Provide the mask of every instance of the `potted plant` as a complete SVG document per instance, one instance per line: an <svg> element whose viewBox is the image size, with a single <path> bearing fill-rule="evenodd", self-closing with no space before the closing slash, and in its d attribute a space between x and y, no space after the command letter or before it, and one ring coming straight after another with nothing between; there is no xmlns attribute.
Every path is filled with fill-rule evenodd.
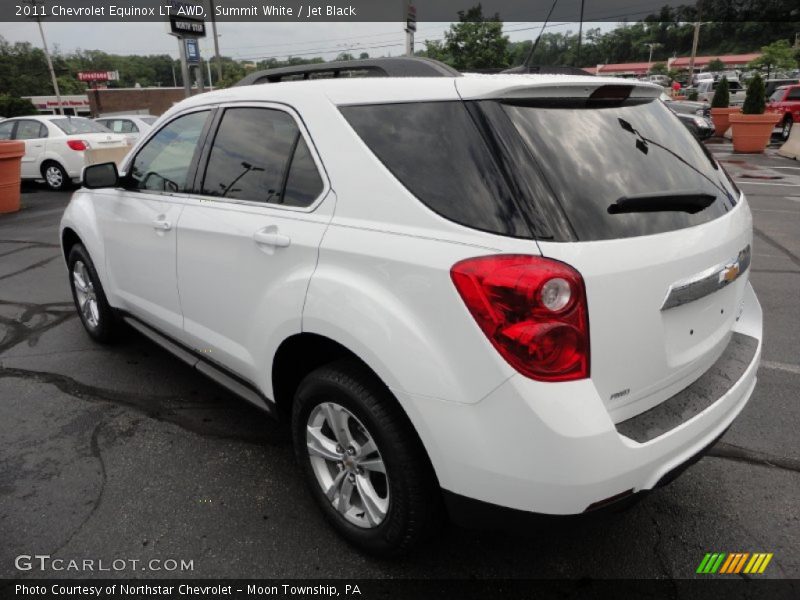
<svg viewBox="0 0 800 600"><path fill-rule="evenodd" d="M25 151L25 145L23 141L0 141L0 214L19 211L20 207L21 161Z"/></svg>
<svg viewBox="0 0 800 600"><path fill-rule="evenodd" d="M733 129L733 144L735 152L746 153L759 153L763 152L781 115L777 113L765 113L766 103L764 82L760 75L756 74L749 82L746 95L741 114L730 114L730 122Z"/></svg>
<svg viewBox="0 0 800 600"><path fill-rule="evenodd" d="M739 107L729 108L730 100L729 84L727 79L724 75L719 82L712 98L711 107L711 117L715 127L715 136L722 137L730 125L729 118L732 113L739 113Z"/></svg>

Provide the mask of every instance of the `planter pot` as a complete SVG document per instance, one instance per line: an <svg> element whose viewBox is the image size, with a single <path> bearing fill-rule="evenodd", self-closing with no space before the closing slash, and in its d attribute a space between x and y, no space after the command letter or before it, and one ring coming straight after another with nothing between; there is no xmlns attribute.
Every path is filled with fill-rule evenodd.
<svg viewBox="0 0 800 600"><path fill-rule="evenodd" d="M674 97L673 95L673 100L677 101L686 100L687 98L687 96L683 95L675 95Z"/></svg>
<svg viewBox="0 0 800 600"><path fill-rule="evenodd" d="M715 127L715 135L718 137L722 137L729 127L730 123L729 119L731 114L737 114L741 111L741 107L730 107L726 108L711 108L711 117Z"/></svg>
<svg viewBox="0 0 800 600"><path fill-rule="evenodd" d="M733 132L733 146L735 152L744 153L762 153L769 142L774 127L780 119L780 115L771 113L759 114L761 115L743 114L736 114L730 115L730 121Z"/></svg>
<svg viewBox="0 0 800 600"><path fill-rule="evenodd" d="M25 144L21 141L0 141L0 213L9 213L18 211L20 207L21 159L25 152Z"/></svg>

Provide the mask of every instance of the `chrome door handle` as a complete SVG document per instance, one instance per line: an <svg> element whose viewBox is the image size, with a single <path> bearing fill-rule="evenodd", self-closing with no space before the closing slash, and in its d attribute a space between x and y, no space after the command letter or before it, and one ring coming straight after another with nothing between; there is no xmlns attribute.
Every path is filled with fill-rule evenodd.
<svg viewBox="0 0 800 600"><path fill-rule="evenodd" d="M166 220L156 219L158 220L153 221L153 225L154 229L162 231L170 231L172 227L170 222Z"/></svg>
<svg viewBox="0 0 800 600"><path fill-rule="evenodd" d="M290 237L273 231L258 231L252 236L256 244L283 248L289 246L291 242Z"/></svg>

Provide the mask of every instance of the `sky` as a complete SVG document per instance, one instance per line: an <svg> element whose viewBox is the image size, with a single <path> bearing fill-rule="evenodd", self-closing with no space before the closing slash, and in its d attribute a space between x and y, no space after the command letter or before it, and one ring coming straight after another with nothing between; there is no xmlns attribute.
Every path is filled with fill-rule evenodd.
<svg viewBox="0 0 800 600"><path fill-rule="evenodd" d="M283 59L289 56L320 56L326 59L333 59L342 51L357 55L366 51L372 56L396 56L404 53L405 42L404 23L366 23L362 22L346 23L263 23L226 22L217 24L221 55L243 60L258 60L271 57ZM177 39L167 34L167 25L160 23L80 23L44 22L45 32L50 49L68 53L77 49L98 50L113 54L168 54L178 58ZM26 41L41 47L41 40L35 21L19 23L0 22L0 36L11 42ZM451 23L419 22L414 46L418 49L424 48L424 39L441 39ZM541 29L541 23L512 23L504 23L504 31L513 42L535 38ZM579 24L559 22L547 24L547 32L572 32L577 34ZM213 54L213 43L209 26L208 37L200 41L203 57ZM604 32L614 28L616 23L584 23L584 30L599 26Z"/></svg>

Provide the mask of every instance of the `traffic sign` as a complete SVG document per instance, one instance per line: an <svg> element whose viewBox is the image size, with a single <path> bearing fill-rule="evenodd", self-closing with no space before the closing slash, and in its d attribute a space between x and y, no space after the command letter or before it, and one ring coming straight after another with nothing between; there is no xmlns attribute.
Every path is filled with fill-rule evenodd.
<svg viewBox="0 0 800 600"><path fill-rule="evenodd" d="M187 62L197 64L201 61L199 43L196 38L185 38L186 54Z"/></svg>

